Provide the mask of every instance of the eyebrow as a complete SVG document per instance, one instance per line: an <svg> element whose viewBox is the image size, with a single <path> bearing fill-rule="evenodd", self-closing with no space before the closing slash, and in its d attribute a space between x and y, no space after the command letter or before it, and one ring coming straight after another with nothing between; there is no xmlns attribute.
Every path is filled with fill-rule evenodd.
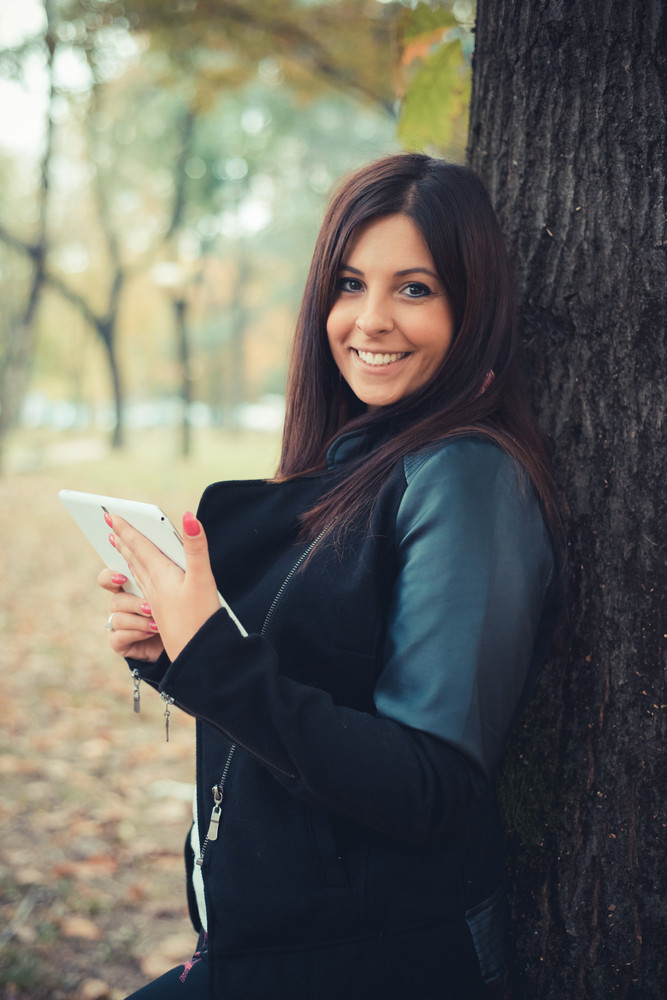
<svg viewBox="0 0 667 1000"><path fill-rule="evenodd" d="M410 274L415 274L419 273L428 275L436 280L439 280L438 275L428 268L416 266L418 267L410 267L394 272L394 276L399 277L406 276ZM355 274L363 275L363 271L344 263L341 263L340 270L347 270Z"/></svg>

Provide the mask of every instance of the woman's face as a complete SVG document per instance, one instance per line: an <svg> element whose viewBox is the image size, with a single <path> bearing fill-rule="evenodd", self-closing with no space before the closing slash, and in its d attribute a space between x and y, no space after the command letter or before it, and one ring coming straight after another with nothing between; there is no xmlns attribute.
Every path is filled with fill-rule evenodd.
<svg viewBox="0 0 667 1000"><path fill-rule="evenodd" d="M327 335L333 357L343 377L355 395L371 409L392 404L421 387L431 378L448 351L454 332L452 313L427 246L417 226L405 215L395 214L371 221L358 230L344 254L337 280L335 299L327 320Z"/></svg>

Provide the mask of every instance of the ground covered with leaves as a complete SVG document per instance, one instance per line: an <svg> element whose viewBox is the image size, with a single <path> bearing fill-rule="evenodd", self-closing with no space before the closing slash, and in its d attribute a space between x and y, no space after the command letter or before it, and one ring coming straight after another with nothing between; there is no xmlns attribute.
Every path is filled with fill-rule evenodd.
<svg viewBox="0 0 667 1000"><path fill-rule="evenodd" d="M244 437L203 449L200 457L187 463L174 461L165 442L154 440L149 456L138 447L130 454L10 475L0 480L0 782L0 998L13 1000L120 1000L153 978L190 957L196 940L185 906L182 848L191 817L194 762L194 723L186 715L172 713L169 743L165 742L162 701L144 686L140 716L132 711L132 683L126 665L109 650L104 629L108 600L93 583L100 564L60 504L56 492L63 487L155 500L175 519L194 506L207 480L271 473L276 440Z"/></svg>

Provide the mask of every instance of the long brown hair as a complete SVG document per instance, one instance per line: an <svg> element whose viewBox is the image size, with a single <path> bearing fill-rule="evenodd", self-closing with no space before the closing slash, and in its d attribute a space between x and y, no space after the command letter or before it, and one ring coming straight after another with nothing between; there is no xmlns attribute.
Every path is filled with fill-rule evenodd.
<svg viewBox="0 0 667 1000"><path fill-rule="evenodd" d="M288 379L286 416L278 478L287 478L324 468L329 444L344 429L392 427L392 434L345 477L305 516L304 523L308 535L326 529L339 537L372 506L384 481L399 458L445 438L468 433L486 434L517 459L526 470L540 498L552 533L558 536L558 518L546 452L523 394L518 389L515 367L516 330L511 271L498 221L483 183L471 169L418 154L400 154L384 158L357 171L346 180L332 199L318 236L297 323ZM442 363L425 385L393 404L368 414L341 377L328 345L326 326L344 253L359 228L370 220L398 213L408 216L417 225L428 247L454 317L454 339ZM489 371L495 374L486 389L482 389Z"/></svg>

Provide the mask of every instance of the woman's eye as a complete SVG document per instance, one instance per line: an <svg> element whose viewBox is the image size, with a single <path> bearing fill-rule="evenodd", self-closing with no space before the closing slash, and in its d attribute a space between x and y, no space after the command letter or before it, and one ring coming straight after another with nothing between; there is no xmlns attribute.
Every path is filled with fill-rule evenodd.
<svg viewBox="0 0 667 1000"><path fill-rule="evenodd" d="M409 298L419 298L428 296L432 294L428 286L418 282L412 282L403 289Z"/></svg>
<svg viewBox="0 0 667 1000"><path fill-rule="evenodd" d="M361 282L357 279L346 277L338 279L336 286L336 290L339 292L358 292L362 288Z"/></svg>

